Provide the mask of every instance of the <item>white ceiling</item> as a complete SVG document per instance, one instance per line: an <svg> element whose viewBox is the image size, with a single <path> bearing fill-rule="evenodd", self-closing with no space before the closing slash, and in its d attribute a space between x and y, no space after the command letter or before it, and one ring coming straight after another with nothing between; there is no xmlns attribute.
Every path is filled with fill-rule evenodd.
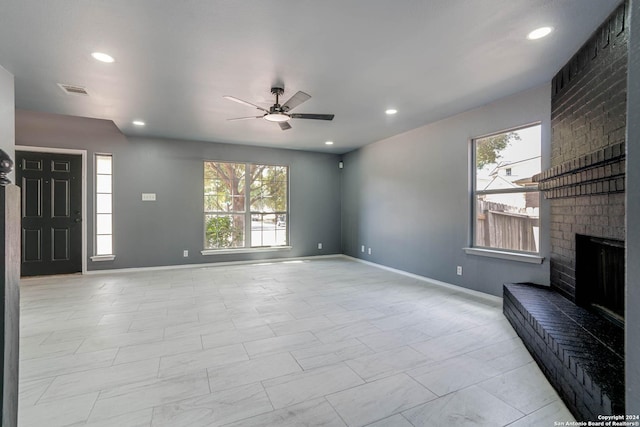
<svg viewBox="0 0 640 427"><path fill-rule="evenodd" d="M125 134L155 136L342 153L549 81L615 7L620 0L235 0L0 0L0 65L15 75L16 108L112 120ZM267 107L274 101L268 89L276 82L285 83L285 99L302 89L313 97L294 111L298 113L334 113L333 122L292 119L293 129L283 131L275 124L262 120L226 121L230 118L254 115L260 111L221 98L228 94ZM546 24L556 29L547 39L527 41L528 32ZM90 97L64 95L57 83L85 86ZM89 56L94 51L107 52L117 60L111 64L98 63ZM383 111L391 106L399 111L396 116L386 116ZM130 123L137 118L148 124L140 129ZM336 142L330 147L323 144L327 139Z"/></svg>

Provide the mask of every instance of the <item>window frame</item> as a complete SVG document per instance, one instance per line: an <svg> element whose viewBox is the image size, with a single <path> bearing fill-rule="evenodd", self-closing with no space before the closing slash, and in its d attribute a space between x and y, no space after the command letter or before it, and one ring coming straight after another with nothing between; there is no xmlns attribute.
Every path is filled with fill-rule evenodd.
<svg viewBox="0 0 640 427"><path fill-rule="evenodd" d="M93 191L93 219L94 223L93 232L93 255L91 258L92 261L111 261L115 259L114 242L114 157L112 153L95 152L93 158L94 172L93 176L94 180ZM110 234L104 233L98 234L98 216L105 213L98 213L98 194L109 194L111 197L110 216L111 214ZM98 236L110 236L111 244L111 254L98 254ZM110 193L98 192L98 175L103 176L109 176L110 182ZM99 173L98 168L98 159L101 157L109 158L110 162L110 174Z"/></svg>
<svg viewBox="0 0 640 427"><path fill-rule="evenodd" d="M203 165L203 232L202 236L203 240L203 250L208 251L213 251L242 249L246 248L247 237L246 210L247 205L246 201L247 183L247 163L242 162L224 161L214 161L204 160ZM212 163L238 165L244 165L244 187L245 191L244 200L244 210L240 211L231 210L227 211L207 211L205 199L207 195L204 190L206 179L206 163ZM216 248L207 248L206 227L207 229L206 219L207 215L226 216L241 216L245 219L243 226L243 245L238 247Z"/></svg>
<svg viewBox="0 0 640 427"><path fill-rule="evenodd" d="M291 167L287 164L278 164L266 162L241 162L225 160L203 160L203 219L202 230L203 246L202 255L211 255L225 253L259 252L289 250L291 249L290 242L290 195ZM251 179L250 172L252 166L259 166L282 167L286 168L286 211L269 212L269 214L277 215L286 214L286 236L284 245L264 246L252 246L251 226L251 219L253 214L265 214L265 212L255 211L251 211ZM217 211L205 211L204 193L205 171L206 163L225 163L244 166L244 186L245 190L244 211L240 212L232 211L227 212ZM239 247L223 248L206 248L206 215L209 214L244 215L244 245Z"/></svg>
<svg viewBox="0 0 640 427"><path fill-rule="evenodd" d="M542 201L542 193L537 186L486 190L477 190L477 154L476 145L477 141L494 136L504 134L538 126L541 126L540 147L541 151L540 158L540 168L542 171L542 121L537 121L470 138L470 208L470 225L469 246L462 249L468 254L483 256L537 264L541 264L544 259L541 255L541 248L539 245L536 252L504 248L492 247L479 245L476 243L477 225L477 216L478 214L476 198L480 195L527 193L538 193L539 200ZM539 221L540 237L542 228L541 211L539 208Z"/></svg>
<svg viewBox="0 0 640 427"><path fill-rule="evenodd" d="M290 181L290 169L289 165L282 165L266 163L246 163L245 179L246 178L245 187L249 189L249 197L245 199L247 218L245 218L245 224L248 217L249 223L247 226L248 233L250 241L247 248L254 249L272 248L289 247L290 240L289 216L290 206L289 202ZM251 199L250 176L246 172L250 170L252 166L281 167L286 168L286 202L285 211L264 212L264 211L251 210ZM286 219L285 245L261 246L253 246L251 242L252 238L251 232L252 232L251 224L253 214L258 215L276 215L276 229L277 227L277 216L285 214Z"/></svg>

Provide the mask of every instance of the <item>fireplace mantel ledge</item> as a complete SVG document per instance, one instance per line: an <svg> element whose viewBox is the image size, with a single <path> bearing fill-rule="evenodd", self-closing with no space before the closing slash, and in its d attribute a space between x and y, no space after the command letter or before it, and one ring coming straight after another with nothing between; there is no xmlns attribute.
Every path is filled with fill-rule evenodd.
<svg viewBox="0 0 640 427"><path fill-rule="evenodd" d="M544 260L544 257L538 255L504 251L471 247L462 248L466 254L471 255L481 256L528 263L537 264L542 264Z"/></svg>

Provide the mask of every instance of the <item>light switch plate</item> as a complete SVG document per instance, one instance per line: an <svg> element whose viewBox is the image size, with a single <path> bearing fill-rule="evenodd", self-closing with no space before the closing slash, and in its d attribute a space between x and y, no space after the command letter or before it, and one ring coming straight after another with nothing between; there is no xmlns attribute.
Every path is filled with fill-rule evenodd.
<svg viewBox="0 0 640 427"><path fill-rule="evenodd" d="M156 201L156 193L142 193L142 201Z"/></svg>

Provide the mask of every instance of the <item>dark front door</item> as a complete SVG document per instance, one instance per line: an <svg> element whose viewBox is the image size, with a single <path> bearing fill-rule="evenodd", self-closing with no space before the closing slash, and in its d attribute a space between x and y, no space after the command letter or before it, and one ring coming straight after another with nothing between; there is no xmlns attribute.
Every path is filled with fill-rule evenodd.
<svg viewBox="0 0 640 427"><path fill-rule="evenodd" d="M81 219L82 205L81 195L82 157L77 155L16 151L16 165L17 183L21 186L22 200L22 244L21 275L26 276L73 273L82 271L82 234Z"/></svg>

